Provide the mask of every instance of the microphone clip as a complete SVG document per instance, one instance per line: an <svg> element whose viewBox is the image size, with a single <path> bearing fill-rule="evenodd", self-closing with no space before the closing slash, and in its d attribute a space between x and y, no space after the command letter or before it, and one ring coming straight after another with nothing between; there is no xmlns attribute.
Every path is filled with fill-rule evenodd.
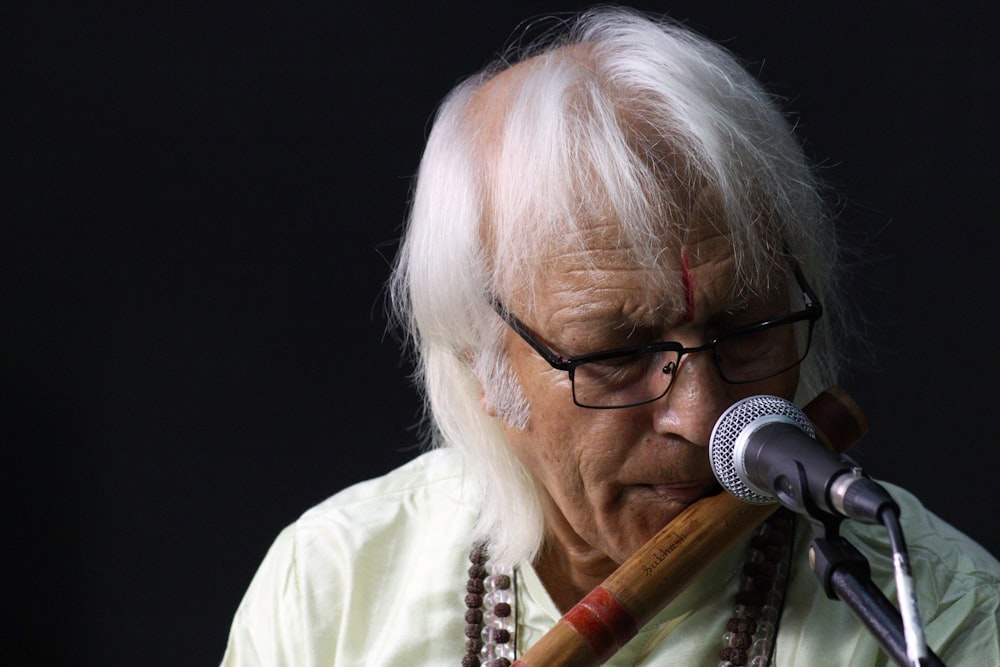
<svg viewBox="0 0 1000 667"><path fill-rule="evenodd" d="M772 481L773 491L776 499L783 505L792 511L808 516L811 522L820 522L824 525L831 520L835 521L833 531L836 535L836 530L843 518L826 511L815 502L810 491L810 486L807 473L804 466L800 462L790 458L787 458L769 468L768 475Z"/></svg>

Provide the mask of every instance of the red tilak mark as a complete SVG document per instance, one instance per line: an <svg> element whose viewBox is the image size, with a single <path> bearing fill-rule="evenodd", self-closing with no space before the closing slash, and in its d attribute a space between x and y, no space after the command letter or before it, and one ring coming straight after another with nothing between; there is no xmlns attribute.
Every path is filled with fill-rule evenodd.
<svg viewBox="0 0 1000 667"><path fill-rule="evenodd" d="M692 322L695 316L695 305L696 307L693 285L693 278L690 271L688 257L686 247L681 254L682 282L686 297L686 308L684 318L685 322Z"/></svg>
<svg viewBox="0 0 1000 667"><path fill-rule="evenodd" d="M598 586L568 612L563 618L582 638L602 664L608 660L639 631L634 619L622 603L608 589Z"/></svg>

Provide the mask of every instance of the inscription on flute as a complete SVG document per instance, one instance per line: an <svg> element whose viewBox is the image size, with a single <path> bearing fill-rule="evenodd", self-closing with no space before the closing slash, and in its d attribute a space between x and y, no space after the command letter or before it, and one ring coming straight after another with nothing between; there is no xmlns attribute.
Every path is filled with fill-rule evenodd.
<svg viewBox="0 0 1000 667"><path fill-rule="evenodd" d="M643 573L648 577L653 575L657 567L662 563L667 560L668 556L686 541L687 536L682 534L672 533L670 543L657 547L651 554L648 560L642 564Z"/></svg>

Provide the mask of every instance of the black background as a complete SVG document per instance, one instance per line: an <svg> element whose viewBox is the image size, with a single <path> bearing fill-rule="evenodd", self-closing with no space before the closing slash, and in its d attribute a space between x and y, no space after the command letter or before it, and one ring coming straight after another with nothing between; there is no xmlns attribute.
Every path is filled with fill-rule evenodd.
<svg viewBox="0 0 1000 667"><path fill-rule="evenodd" d="M29 664L172 665L215 664L221 656L231 615L268 545L282 525L344 485L382 472L413 456L419 408L397 340L386 334L381 292L434 106L456 81L485 63L526 17L583 6L567 2L441 3L208 3L201 5L39 3L2 9L3 197L0 231L2 418L6 571L4 623L14 652ZM969 3L753 3L675 2L638 5L665 12L731 47L785 102L811 155L839 197L842 234L864 256L849 278L875 353L858 355L845 384L869 415L873 429L856 453L871 473L915 489L930 507L998 554L993 388L999 365L995 333L997 238L997 55L991 15Z"/></svg>

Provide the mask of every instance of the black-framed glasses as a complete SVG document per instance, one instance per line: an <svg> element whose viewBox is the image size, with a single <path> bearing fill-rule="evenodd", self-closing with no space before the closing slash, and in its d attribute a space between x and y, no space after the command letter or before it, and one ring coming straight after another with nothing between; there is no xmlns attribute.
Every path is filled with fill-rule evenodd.
<svg viewBox="0 0 1000 667"><path fill-rule="evenodd" d="M603 409L632 407L658 400L669 391L684 355L710 350L723 381L733 384L747 384L772 378L797 366L808 354L815 322L822 316L822 306L797 265L793 270L805 304L802 310L728 331L699 346L686 347L675 341L657 342L639 346L618 348L565 358L546 347L531 334L527 326L495 299L492 305L499 316L553 368L568 372L575 404L581 407Z"/></svg>

